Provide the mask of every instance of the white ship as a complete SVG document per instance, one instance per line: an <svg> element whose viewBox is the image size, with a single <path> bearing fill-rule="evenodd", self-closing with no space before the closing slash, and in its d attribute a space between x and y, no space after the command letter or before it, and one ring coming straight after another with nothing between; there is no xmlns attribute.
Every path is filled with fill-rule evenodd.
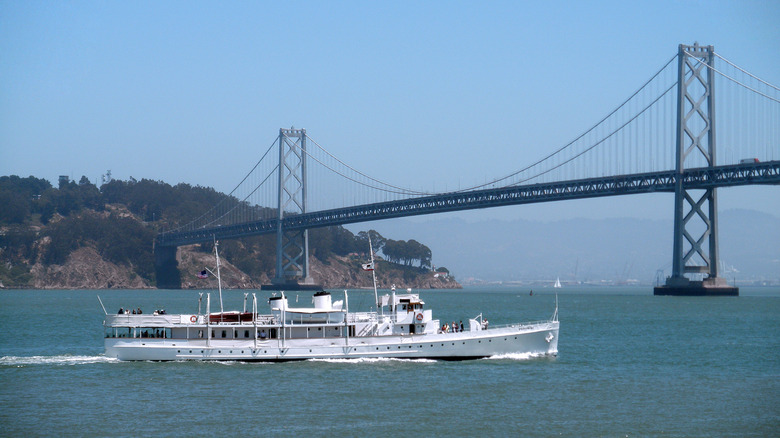
<svg viewBox="0 0 780 438"><path fill-rule="evenodd" d="M149 314L106 314L104 322L105 356L125 360L171 361L176 360L263 361L284 361L314 359L383 358L422 358L455 360L481 358L507 354L556 355L559 327L557 302L550 320L494 326L480 315L463 323L446 324L435 318L417 293L396 293L395 289L383 296L377 296L375 285L376 311L350 312L348 292L344 290L344 299L333 302L331 292L322 291L313 294L313 307L290 307L284 292L268 299L270 313L259 314L256 294L252 294L251 311L246 310L246 293L244 311L210 313L210 293L206 298L206 312L194 314L167 314L160 312ZM371 263L362 266L367 270L373 270L373 256Z"/></svg>

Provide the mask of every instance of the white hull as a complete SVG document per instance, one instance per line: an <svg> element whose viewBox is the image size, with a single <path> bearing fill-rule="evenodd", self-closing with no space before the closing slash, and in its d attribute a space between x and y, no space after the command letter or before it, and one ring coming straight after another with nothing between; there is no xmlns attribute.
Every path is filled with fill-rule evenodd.
<svg viewBox="0 0 780 438"><path fill-rule="evenodd" d="M392 335L380 336L258 340L250 339L181 339L137 338L105 338L106 356L126 360L172 361L181 360L258 361L285 361L315 359L382 358L403 358L408 359L425 358L454 360L480 358L506 354L557 355L559 321L550 321L538 323L500 327L484 330L449 333Z"/></svg>

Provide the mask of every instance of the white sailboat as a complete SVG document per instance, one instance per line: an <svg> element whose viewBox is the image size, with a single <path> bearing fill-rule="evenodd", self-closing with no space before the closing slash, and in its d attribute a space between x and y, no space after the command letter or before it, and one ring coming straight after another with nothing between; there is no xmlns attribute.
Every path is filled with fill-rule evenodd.
<svg viewBox="0 0 780 438"><path fill-rule="evenodd" d="M556 288L560 288L562 287L560 282L559 277L557 277L553 287Z"/></svg>

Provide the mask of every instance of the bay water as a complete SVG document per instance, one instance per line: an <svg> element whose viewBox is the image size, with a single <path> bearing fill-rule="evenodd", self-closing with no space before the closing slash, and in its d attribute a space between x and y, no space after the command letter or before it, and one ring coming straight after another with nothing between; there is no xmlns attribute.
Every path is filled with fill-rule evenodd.
<svg viewBox="0 0 780 438"><path fill-rule="evenodd" d="M627 437L748 436L780 436L780 288L742 288L740 297L654 297L650 287L572 288L558 289L560 326L559 355L553 358L515 355L468 361L394 360L389 359L310 361L282 363L200 362L119 362L103 356L103 314L98 294L111 314L121 307L142 308L145 313L164 308L169 313L198 312L198 291L138 290L0 290L0 436L193 436L218 435L263 436L582 436ZM554 312L556 290L521 287L475 287L452 291L417 291L441 322L466 321L481 313L493 324L546 319ZM367 310L374 298L371 291L350 291L351 310ZM243 308L244 291L224 291L225 311ZM290 305L309 306L311 293L289 293ZM270 292L250 291L257 295L262 314ZM212 290L212 310L217 310L218 298ZM341 299L342 291L332 291L335 299Z"/></svg>

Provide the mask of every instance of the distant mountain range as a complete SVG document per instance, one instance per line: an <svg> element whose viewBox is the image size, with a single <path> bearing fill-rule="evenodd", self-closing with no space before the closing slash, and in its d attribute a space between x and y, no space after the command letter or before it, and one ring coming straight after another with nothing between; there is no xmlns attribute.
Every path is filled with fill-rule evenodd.
<svg viewBox="0 0 780 438"><path fill-rule="evenodd" d="M523 220L488 220L469 222L450 215L421 222L400 219L348 226L354 230L372 228L385 235L424 240L432 250L434 265L446 266L461 283L485 281L534 281L551 282L559 277L562 282L598 282L604 280L616 283L633 282L652 285L660 269L665 277L671 274L673 235L673 220L647 220L632 218L600 219L573 219L547 222ZM768 214L746 210L726 210L719 213L721 272L729 281L780 281L780 219Z"/></svg>

